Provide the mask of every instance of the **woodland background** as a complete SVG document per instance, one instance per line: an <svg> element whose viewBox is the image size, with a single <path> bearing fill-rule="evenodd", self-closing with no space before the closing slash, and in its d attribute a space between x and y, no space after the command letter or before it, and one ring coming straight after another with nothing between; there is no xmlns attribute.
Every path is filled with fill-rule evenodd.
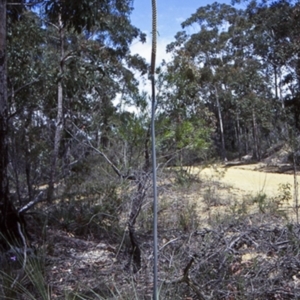
<svg viewBox="0 0 300 300"><path fill-rule="evenodd" d="M46 299L67 298L66 289L73 299L111 299L123 297L123 288L118 289L109 282L93 284L79 297L82 287L51 282L54 262L49 257L63 258L56 235L69 239L91 249L101 241L104 250L114 254L120 274L139 274L148 264L148 274L151 270L151 261L144 262L147 252L151 257L151 167L150 96L139 88L139 79L148 80L149 66L141 56L129 53L133 41L145 42L145 35L129 21L135 3L128 0L7 1L0 0L0 222L2 251L6 256L12 248L22 249L19 261L24 262L24 237L35 246L43 260L39 281L22 267L22 276L16 275L11 263L11 253L2 260L6 267L2 275L2 295L14 299ZM162 63L156 70L157 105L156 110L156 126L160 203L160 239L164 247L172 246L169 254L161 257L167 288L162 288L163 298L194 299L299 299L298 283L291 287L288 280L300 272L297 248L299 231L297 223L281 224L281 204L293 194L290 186L281 186L278 197L267 203L266 196L259 194L251 200L260 208L254 216L256 229L243 223L250 214L244 202L239 202L229 218L209 220L209 229L203 230L204 223L199 222L196 206L184 202L185 197L202 181L188 170L195 166L201 168L219 162L259 162L285 148L286 156L273 164L285 163L296 175L299 162L300 96L300 3L296 1L248 1L243 9L227 4L216 3L195 9L195 13L182 23L182 29L165 50L173 55L171 61ZM256 270L252 262L235 259L237 254L243 246L266 252L269 256ZM268 272L270 281L254 291L246 278L252 273L256 286ZM136 277L126 285L134 286L132 299L142 299L150 296L136 287ZM208 207L222 205L211 201L208 193L205 203ZM40 268L35 257L29 266L36 270ZM182 203L172 201L174 194L182 195ZM284 273L287 265L295 271L291 275ZM212 252L216 243L220 243L218 253ZM176 267L171 264L175 255L178 260ZM44 287L43 292L38 292L36 286ZM22 283L23 274L30 281ZM270 240L268 246L260 242ZM232 233L233 223L237 230Z"/></svg>

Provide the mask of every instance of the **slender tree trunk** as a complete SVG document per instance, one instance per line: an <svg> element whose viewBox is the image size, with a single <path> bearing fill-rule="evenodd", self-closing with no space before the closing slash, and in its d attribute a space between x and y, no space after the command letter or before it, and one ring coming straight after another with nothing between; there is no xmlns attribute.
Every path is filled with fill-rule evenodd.
<svg viewBox="0 0 300 300"><path fill-rule="evenodd" d="M249 134L248 130L249 131L247 127L245 129L245 151L248 156L249 150Z"/></svg>
<svg viewBox="0 0 300 300"><path fill-rule="evenodd" d="M150 126L149 126L147 131L144 146L144 160L145 158L144 168L143 168L145 172L148 172L150 168L150 161L149 146L151 134L151 130Z"/></svg>
<svg viewBox="0 0 300 300"><path fill-rule="evenodd" d="M282 129L281 129L283 137L284 136L288 136L288 126L286 112L285 104L284 99L282 88L280 84L278 86L278 96L281 103L282 112L283 120L284 125ZM278 75L279 79L279 83L281 81L282 73L281 74L281 70L279 67Z"/></svg>
<svg viewBox="0 0 300 300"><path fill-rule="evenodd" d="M132 264L134 274L141 269L141 253L140 244L138 240L138 236L136 235L135 226L137 218L140 212L149 187L150 187L149 183L150 175L144 171L140 171L135 177L135 181L137 189L132 198L131 210L128 221L128 230L131 243L131 256L126 264L125 268L129 270Z"/></svg>
<svg viewBox="0 0 300 300"><path fill-rule="evenodd" d="M298 187L297 174L297 170L295 154L295 147L293 147L293 167L294 185L294 199L295 205L296 219L298 225L299 223L299 208L298 191Z"/></svg>
<svg viewBox="0 0 300 300"><path fill-rule="evenodd" d="M52 156L49 185L48 192L48 202L51 203L52 201L54 189L54 184L56 177L56 172L58 156L59 152L64 124L63 115L63 86L64 64L64 29L63 24L61 19L61 15L59 15L59 28L60 50L60 56L59 75L57 87L57 110L56 125L54 143L54 148Z"/></svg>
<svg viewBox="0 0 300 300"><path fill-rule="evenodd" d="M17 197L19 201L19 205L22 206L21 198L20 185L19 176L19 172L18 168L19 164L17 159L18 155L17 150L17 142L14 136L8 141L12 144L11 151L11 163L14 175L15 185L15 189Z"/></svg>
<svg viewBox="0 0 300 300"><path fill-rule="evenodd" d="M109 147L110 143L109 132L110 132L109 119L111 113L110 110L110 102L108 97L106 96L105 95L102 99L102 123L101 130L100 145L105 149L107 149ZM101 93L98 94L101 95Z"/></svg>
<svg viewBox="0 0 300 300"><path fill-rule="evenodd" d="M273 65L274 71L274 76L275 92L275 98L278 99L278 79L277 76L278 78L277 74L278 76L277 67L276 65Z"/></svg>
<svg viewBox="0 0 300 300"><path fill-rule="evenodd" d="M24 133L25 147L25 157L24 159L25 163L26 183L27 183L28 197L30 200L31 202L33 199L32 189L31 172L32 168L31 167L31 145L29 135L30 128L30 124L32 124L32 111L30 111L28 118L25 123ZM19 198L20 200L22 199L20 198Z"/></svg>
<svg viewBox="0 0 300 300"><path fill-rule="evenodd" d="M8 164L8 114L7 91L7 68L6 29L6 0L0 0L0 203L5 206L8 201L9 193L9 186L7 170Z"/></svg>
<svg viewBox="0 0 300 300"><path fill-rule="evenodd" d="M239 116L240 115L236 114L236 122L237 134L238 146L239 160L241 160L241 138L240 129L241 131L240 127Z"/></svg>
<svg viewBox="0 0 300 300"><path fill-rule="evenodd" d="M259 154L258 137L258 131L256 119L256 115L254 109L252 109L252 117L253 135L253 143L254 141L253 150L253 159L259 160L260 158Z"/></svg>
<svg viewBox="0 0 300 300"><path fill-rule="evenodd" d="M285 106L284 99L282 91L282 88L280 84L279 85L278 87L279 91L279 98L281 102L282 108L285 112ZM278 74L279 78L279 82L281 81L282 73L281 74L281 70L280 68Z"/></svg>
<svg viewBox="0 0 300 300"><path fill-rule="evenodd" d="M222 115L221 108L219 100L219 96L218 91L216 87L217 86L214 86L215 90L216 101L218 114L220 129L221 138L222 154L222 158L225 162L227 160L226 156L225 141L223 125Z"/></svg>
<svg viewBox="0 0 300 300"><path fill-rule="evenodd" d="M1 248L8 248L10 244L15 244L19 245L23 244L24 233L22 233L25 223L24 219L20 217L19 213L16 210L10 198L9 191L8 168L8 112L7 89L7 60L6 35L7 31L6 22L6 10L7 0L0 0L0 234L0 244Z"/></svg>
<svg viewBox="0 0 300 300"><path fill-rule="evenodd" d="M28 197L30 200L30 202L33 198L32 188L31 171L32 167L31 169L30 151L31 150L28 150L30 146L28 142L27 144L27 148L28 147L26 150L25 164L26 180L28 193Z"/></svg>

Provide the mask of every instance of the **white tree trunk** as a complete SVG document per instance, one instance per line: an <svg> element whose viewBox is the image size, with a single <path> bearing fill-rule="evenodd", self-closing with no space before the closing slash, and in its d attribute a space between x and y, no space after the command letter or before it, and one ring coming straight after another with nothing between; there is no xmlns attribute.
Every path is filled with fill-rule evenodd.
<svg viewBox="0 0 300 300"><path fill-rule="evenodd" d="M59 15L59 28L60 50L60 57L59 72L59 76L57 86L57 114L55 128L54 147L52 155L52 160L51 165L49 185L48 192L48 202L52 201L54 189L54 183L56 179L56 173L57 163L62 134L64 126L63 107L63 84L64 62L64 29L63 24L61 19L61 15Z"/></svg>
<svg viewBox="0 0 300 300"><path fill-rule="evenodd" d="M221 138L222 154L222 159L225 161L227 161L226 155L225 142L224 132L222 116L221 107L219 100L219 96L218 91L216 87L217 86L214 86L215 90L216 101L218 114L220 129Z"/></svg>

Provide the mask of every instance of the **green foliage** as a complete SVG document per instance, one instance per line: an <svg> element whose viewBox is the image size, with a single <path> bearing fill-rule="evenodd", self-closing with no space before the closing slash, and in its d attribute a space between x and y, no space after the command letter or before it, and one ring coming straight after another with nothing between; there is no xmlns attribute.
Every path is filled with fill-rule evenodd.
<svg viewBox="0 0 300 300"><path fill-rule="evenodd" d="M179 217L178 222L179 229L183 230L185 232L191 232L197 230L200 224L199 215L199 213L197 209L197 203L187 203L184 207L179 213Z"/></svg>
<svg viewBox="0 0 300 300"><path fill-rule="evenodd" d="M278 189L278 194L273 200L278 206L278 207L288 203L289 202L293 199L291 188L292 190L292 188L291 184L287 183L280 183Z"/></svg>
<svg viewBox="0 0 300 300"><path fill-rule="evenodd" d="M266 194L262 192L259 192L256 196L252 197L252 202L258 206L260 212L262 213L266 213L282 215L282 216L287 217L287 214L285 210L284 205L291 201L292 200L291 185L292 184L286 183L287 184L281 183L278 188L278 193L275 197L271 198L268 198Z"/></svg>
<svg viewBox="0 0 300 300"><path fill-rule="evenodd" d="M258 193L254 196L253 196L252 200L255 205L256 203L258 207L260 212L263 213L267 212L266 211L266 208L268 204L267 203L267 195L265 193L261 192Z"/></svg>
<svg viewBox="0 0 300 300"><path fill-rule="evenodd" d="M21 206L33 199L48 185L55 129L63 123L63 132L58 155L55 202L49 210L49 225L82 236L105 236L119 241L131 199L132 185L124 183L126 177L148 171L150 156L149 100L147 94L139 91L137 71L144 76L148 70L147 62L141 56L130 54L130 44L136 37L143 41L145 36L130 23L132 0L108 1L56 1L44 1L33 10L9 8L8 31L9 161L10 188ZM286 139L286 128L299 127L299 62L299 3L287 1L272 2L250 2L246 9L237 9L231 5L216 3L199 8L182 25L184 31L177 33L174 41L166 48L172 55L172 60L157 68L157 145L160 163L175 166L172 179L177 187L190 189L196 177L185 167L200 163L219 152L223 134L225 146L232 154L232 158L256 151L263 155L265 149L280 139ZM292 200L291 185L280 184L277 197L269 199L263 190L250 199L261 213L282 214L284 204ZM200 222L196 203L181 203L174 216L173 228L188 232L198 229ZM28 298L50 299L40 266L35 266L34 261L26 276L36 293ZM23 283L14 291L9 288L15 277L7 271L2 279L4 288L12 299L24 292ZM146 203L138 220L142 231L150 231L152 208ZM57 84L60 80L63 85L63 121L57 125ZM211 186L204 191L204 201L207 209L222 202ZM249 213L249 203L246 198L230 207L233 217ZM59 19L63 22L63 58L59 54L60 40ZM161 219L165 217L164 213L171 201L162 205ZM92 291L91 297L106 297L99 292ZM243 282L238 282L238 289L243 291ZM192 26L196 28L191 35L188 29ZM129 106L133 106L133 112L125 110ZM206 274L213 275L213 267ZM120 171L118 175L112 165Z"/></svg>
<svg viewBox="0 0 300 300"><path fill-rule="evenodd" d="M69 186L69 191L66 190L62 197L62 202L56 205L54 209L50 211L49 217L49 225L56 227L57 225L63 229L79 236L85 236L88 234L95 236L105 236L113 239L119 234L120 230L119 224L120 220L120 214L122 211L122 200L119 194L115 183L110 183L100 182L100 184L93 182L92 176L88 182L82 182L78 187L78 183L74 183L77 185L77 192L74 187Z"/></svg>
<svg viewBox="0 0 300 300"><path fill-rule="evenodd" d="M140 31L130 23L129 16L132 10L131 4L131 0L115 1L100 0L96 1L85 0L79 2L75 2L71 0L63 1L52 1L46 1L44 8L45 8L44 14L48 17L50 21L57 20L57 16L60 14L64 26L70 29L74 28L76 32L80 33L86 31L90 33L99 32L98 39L102 42L109 42L113 43L113 46L118 47L118 52L124 54L128 49L129 44L132 40L140 35L140 39L144 40L145 36Z"/></svg>
<svg viewBox="0 0 300 300"><path fill-rule="evenodd" d="M24 257L22 252L22 248L18 248L19 250L15 252L12 251L10 257L3 257L2 265L2 269L0 273L1 290L0 293L1 299L32 299L51 300L51 292L45 281L45 266L43 260L39 257L32 253L28 253L25 260L26 264L24 266Z"/></svg>
<svg viewBox="0 0 300 300"><path fill-rule="evenodd" d="M231 151L238 151L240 158L242 153L248 154L252 149L254 157L260 158L267 146L266 137L279 140L281 134L278 125L280 121L282 125L290 113L283 107L283 89L292 87L291 81L283 81L282 73L289 73L289 78L296 78L298 73L297 60L296 55L291 67L291 57L298 46L294 42L293 36L298 27L298 14L291 18L287 17L293 14L298 8L298 4L287 1L274 3L262 2L251 2L246 9L238 9L230 5L217 3L198 8L192 16L182 23L183 29L188 29L196 24L200 30L188 35L188 30L179 32L175 37L175 41L168 45L167 50L173 54L173 60L169 65L167 79L176 83L176 99L182 99L186 105L192 103L188 98L191 94L204 103L215 116L218 121L218 132L221 144ZM295 99L295 95L287 95L287 100ZM295 115L296 126L300 125L299 118ZM249 136L248 131L253 131L253 136ZM176 68L180 71L181 77L176 72ZM291 100L290 105L295 108Z"/></svg>
<svg viewBox="0 0 300 300"><path fill-rule="evenodd" d="M230 210L233 215L236 216L236 215L241 216L239 215L243 216L247 215L249 211L249 207L252 202L250 203L249 199L245 198L241 199L243 200L235 200L233 204L230 206Z"/></svg>
<svg viewBox="0 0 300 300"><path fill-rule="evenodd" d="M85 1L81 3L49 1L32 10L20 10L17 20L9 18L8 23L8 78L10 126L10 138L9 153L12 163L9 167L13 177L11 186L16 193L20 203L26 199L32 200L39 192L38 187L49 181L51 160L56 125L57 105L57 81L63 78L63 127L56 172L57 182L67 177L67 186L69 179L82 182L91 169L86 158L91 151L87 141L92 140L96 147L111 145L110 152L116 151L121 143L128 138L126 155L119 155L125 162L126 172L131 162L136 162L135 168L140 163L146 135L145 123L141 117L139 121L133 113L126 119L133 125L126 129L126 122L118 125L119 115L113 101L120 92L130 102L138 94L137 81L133 72L135 68L144 73L147 67L145 61L138 55L130 55L129 46L133 39L139 36L144 41L144 35L130 23L129 15L132 9L130 1L123 0L111 3L106 1ZM58 28L59 14L62 18L64 25L63 51L65 56L59 58L60 36ZM61 75L59 69L63 63L65 71ZM114 125L122 130L113 130ZM137 156L131 155L138 152ZM102 14L103 8L106 13Z"/></svg>

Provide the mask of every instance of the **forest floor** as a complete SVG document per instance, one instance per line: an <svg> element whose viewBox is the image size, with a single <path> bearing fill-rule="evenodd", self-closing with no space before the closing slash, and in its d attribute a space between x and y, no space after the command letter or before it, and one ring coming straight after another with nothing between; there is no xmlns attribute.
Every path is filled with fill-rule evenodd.
<svg viewBox="0 0 300 300"><path fill-rule="evenodd" d="M184 254L185 245L189 243L188 252L198 251L197 241L190 238L188 232L193 231L194 226L200 228L212 228L221 220L235 214L245 214L243 226L249 229L252 225L251 219L260 220L255 224L262 224L266 221L276 226L281 222L276 215L258 217L247 217L251 214L259 213L258 204L253 203L255 196L265 192L269 200L277 195L279 185L288 183L293 187L294 179L289 170L283 174L279 168L275 169L263 164L244 164L246 165L220 166L202 169L192 168L191 172L200 176L200 182L196 181L173 191L169 188L161 193L162 209L166 211L159 217L161 231L159 235L159 247L161 249L160 276L161 281L176 281L180 282L187 259ZM128 276L126 269L128 261L128 251L121 244L93 239L87 240L59 230L48 230L47 248L50 244L55 248L48 257L47 282L52 288L51 299L63 299L65 290L83 295L83 299L151 299L152 287L152 250L151 231L147 234L139 234L142 252L142 270L136 274ZM182 248L180 260L175 263L171 261L179 258L174 254L168 248ZM187 298L178 295L177 299L193 299L188 296L193 295L195 291L189 291L188 284L185 284ZM180 223L182 230L173 232L170 228L172 223ZM170 287L170 292L165 294L164 299L175 299L173 287ZM251 252L246 251L243 257L250 256L246 260L257 257ZM167 205L166 195L172 202L172 208ZM291 209L289 215L290 220L296 217ZM245 199L247 207L243 209L241 204ZM286 210L293 205L293 202L286 204ZM177 270L168 274L168 268ZM144 215L139 222L143 222ZM180 200L186 202L180 204ZM241 235L245 234L241 230Z"/></svg>
<svg viewBox="0 0 300 300"><path fill-rule="evenodd" d="M266 164L225 165L214 166L202 169L193 167L189 170L194 176L194 180L189 181L188 175L180 186L168 177L162 188L158 188L160 201L159 218L159 283L162 288L162 299L201 299L200 290L214 292L214 299L283 299L275 295L289 293L288 300L300 295L300 276L300 262L294 252L295 248L287 243L289 236L282 217L278 214L282 207L277 205L270 210L269 201L276 198L280 184L289 184L292 196L294 179L289 166L269 168ZM152 299L152 272L153 268L151 216L151 206L146 204L137 221L137 231L142 253L142 269L134 275L130 267L130 254L126 232L126 222L117 239L103 239L97 235L87 234L79 236L58 226L46 228L46 239L36 236L40 241L37 246L44 259L42 272L45 276L45 284L49 287L50 299ZM211 274L211 270L218 269L224 272L224 278L230 278L229 274L237 277L236 281L243 280L252 272L254 275L256 266L267 272L261 276L268 276L273 288L268 290L269 284L260 287L259 295L245 284L243 296L239 297L240 289L235 287L235 281L227 281L215 291L199 282L214 282L214 278L199 278L197 274ZM284 272L286 264L294 265L299 263L295 271L295 276L291 278ZM290 208L293 204L292 199L286 206L288 222L295 220L295 212ZM277 282L285 282L284 288L277 286ZM276 271L280 280L272 278ZM295 236L300 234L299 230L295 226ZM272 262L267 253L272 253ZM258 275L252 280L261 280ZM209 236L204 245L202 240ZM211 261L210 257L220 257ZM281 256L284 250L288 254ZM203 270L204 266L211 269ZM186 276L193 270L190 277ZM270 293L275 296L268 298ZM193 259L198 256L198 261ZM206 265L201 264L206 260Z"/></svg>
<svg viewBox="0 0 300 300"><path fill-rule="evenodd" d="M279 167L270 167L266 165L261 163L255 164L249 164L224 167L224 177L220 179L220 183L226 184L241 192L242 195L246 193L247 194L259 193L263 192L267 194L267 196L272 197L278 195L278 190L279 184L284 184L289 183L292 187L294 184L294 177L292 173L291 167L286 166L286 171L281 171ZM212 167L204 170L204 174L209 177L216 177L217 174ZM296 176L299 183L300 178L300 175Z"/></svg>
<svg viewBox="0 0 300 300"><path fill-rule="evenodd" d="M282 202L282 206L286 211L291 221L295 219L295 214L292 208L295 204L293 195L294 191L294 178L292 166L285 164L274 166L270 166L264 163L246 164L233 164L229 163L225 165L212 166L204 169L192 168L191 171L194 174L198 174L203 183L201 192L194 194L195 199L200 208L206 205L207 209L211 206L215 206L215 211L219 210L224 212L224 206L229 206L242 201L246 201L250 202L260 195L265 195L267 200L275 199L279 194L284 192L280 188L284 184L287 188L285 192L290 192L290 200ZM298 171L297 179L298 185L300 181L300 175Z"/></svg>

